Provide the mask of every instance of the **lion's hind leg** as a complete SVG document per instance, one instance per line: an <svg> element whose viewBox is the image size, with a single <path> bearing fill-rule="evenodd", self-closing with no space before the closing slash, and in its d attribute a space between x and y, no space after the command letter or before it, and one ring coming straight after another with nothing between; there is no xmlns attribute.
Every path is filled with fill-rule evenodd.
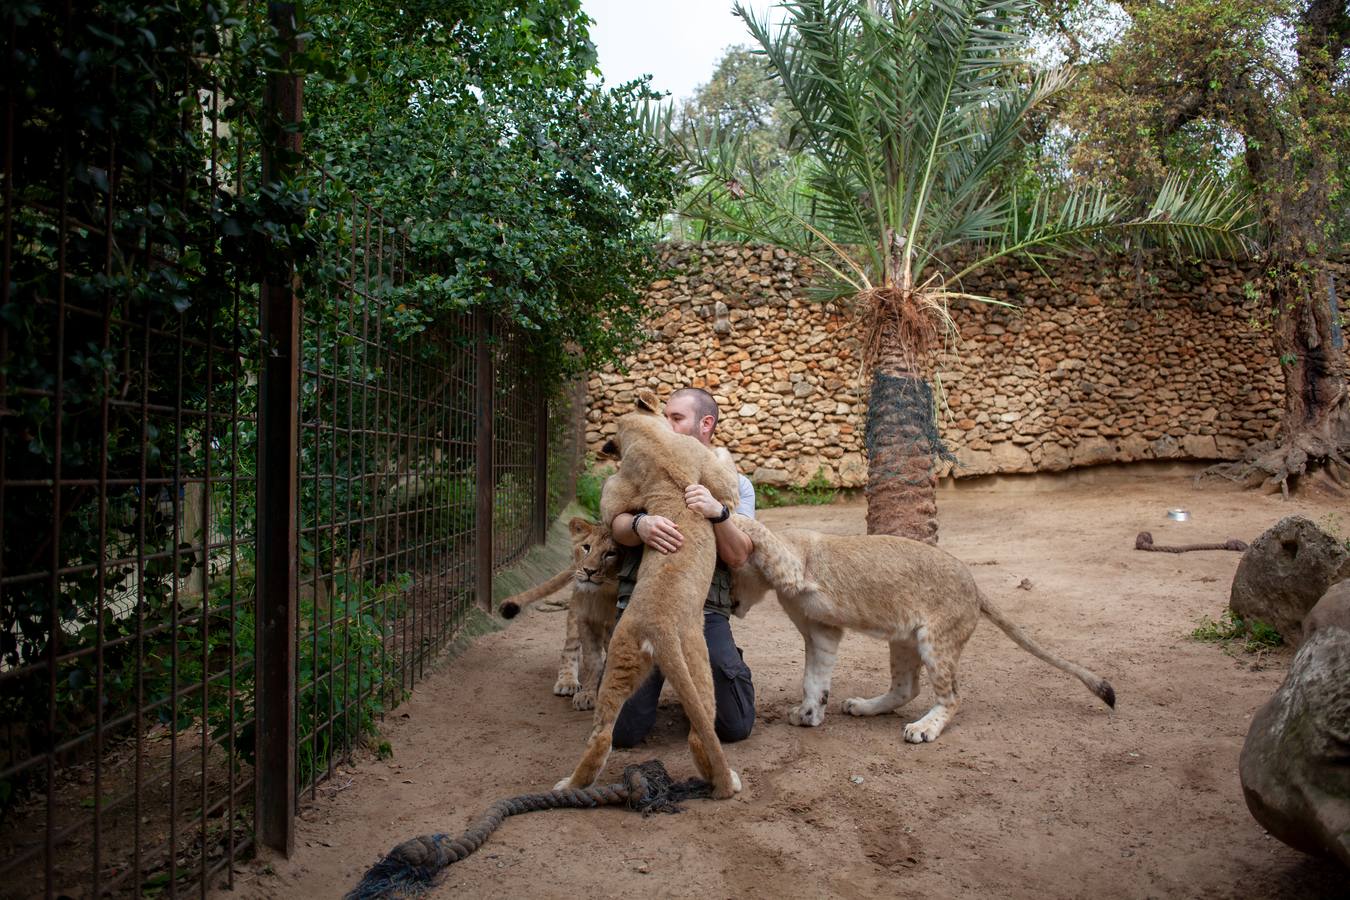
<svg viewBox="0 0 1350 900"><path fill-rule="evenodd" d="M580 645L577 612L573 603L569 601L566 623L566 634L564 646L561 653L557 679L553 688L553 693L558 696L567 696L575 694L580 686L579 677L579 653Z"/></svg>
<svg viewBox="0 0 1350 900"><path fill-rule="evenodd" d="M917 644L912 637L890 642L891 687L887 693L871 698L848 698L843 703L843 711L853 716L872 716L896 710L908 703L917 694L919 686L919 674L923 664L919 654Z"/></svg>
<svg viewBox="0 0 1350 900"><path fill-rule="evenodd" d="M593 728L580 761L570 777L559 782L554 786L554 790L590 787L603 770L611 751L614 724L623 705L650 672L653 662L651 654L641 649L632 630L619 629L615 634L609 648L606 668L597 697Z"/></svg>
<svg viewBox="0 0 1350 900"><path fill-rule="evenodd" d="M920 719L904 726L904 739L913 744L935 741L953 717L959 705L959 697L957 687L957 669L960 653L960 645L949 642L939 644L930 640L927 627L920 627L917 632L919 654L926 669L936 697L936 704Z"/></svg>
<svg viewBox="0 0 1350 900"><path fill-rule="evenodd" d="M739 776L730 768L715 730L715 693L707 648L701 630L691 630L668 657L661 667L673 686L691 724L688 741L691 754L701 775L712 784L714 799L727 799L742 790Z"/></svg>

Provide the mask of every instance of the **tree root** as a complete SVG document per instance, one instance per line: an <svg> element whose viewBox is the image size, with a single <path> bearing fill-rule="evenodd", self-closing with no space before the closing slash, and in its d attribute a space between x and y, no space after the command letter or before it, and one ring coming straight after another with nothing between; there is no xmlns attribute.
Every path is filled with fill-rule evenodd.
<svg viewBox="0 0 1350 900"><path fill-rule="evenodd" d="M1317 484L1334 496L1350 496L1350 443L1338 444L1310 435L1281 442L1264 442L1251 446L1240 460L1214 465L1197 475L1197 481L1209 478L1221 478L1270 494L1279 492L1286 501L1301 483Z"/></svg>

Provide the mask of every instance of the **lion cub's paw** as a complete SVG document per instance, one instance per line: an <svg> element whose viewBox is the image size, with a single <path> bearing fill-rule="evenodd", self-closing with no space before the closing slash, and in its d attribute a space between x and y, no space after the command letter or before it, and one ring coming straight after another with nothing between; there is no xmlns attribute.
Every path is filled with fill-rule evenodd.
<svg viewBox="0 0 1350 900"><path fill-rule="evenodd" d="M919 720L904 726L904 740L910 743L934 742L941 733L946 722L945 717L935 716L930 713Z"/></svg>
<svg viewBox="0 0 1350 900"><path fill-rule="evenodd" d="M574 710L581 711L590 710L594 708L595 704L595 692L592 690L579 690L573 695L572 704Z"/></svg>
<svg viewBox="0 0 1350 900"><path fill-rule="evenodd" d="M814 727L821 725L826 715L823 706L802 704L791 709L788 716L789 723L795 726Z"/></svg>
<svg viewBox="0 0 1350 900"><path fill-rule="evenodd" d="M574 673L568 671L566 672L560 672L558 678L553 687L553 694L559 696L567 696L574 695L580 687L580 685Z"/></svg>
<svg viewBox="0 0 1350 900"><path fill-rule="evenodd" d="M870 714L867 710L867 698L855 697L845 699L842 704L842 711L850 715L857 716L866 716Z"/></svg>

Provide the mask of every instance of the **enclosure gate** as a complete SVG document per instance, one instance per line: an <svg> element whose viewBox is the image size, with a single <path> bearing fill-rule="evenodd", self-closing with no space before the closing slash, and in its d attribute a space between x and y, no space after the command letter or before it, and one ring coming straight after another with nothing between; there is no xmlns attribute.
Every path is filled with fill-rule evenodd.
<svg viewBox="0 0 1350 900"><path fill-rule="evenodd" d="M572 493L580 446L573 398L547 400L522 339L502 319L480 312L438 321L419 331L400 327L395 302L416 264L401 230L299 152L300 77L284 73L296 46L288 4L250 7L248 23L279 50L265 90L249 94L232 44L166 52L153 36L139 45L139 70L113 69L137 29L68 13L6 20L2 284L0 330L0 897L205 892L256 842L290 852L298 799L315 796L343 758L406 693L475 608L491 609L492 575L535 544ZM299 211L315 252L306 255L250 226L242 197L281 196L298 182L314 194ZM120 89L146 99L132 129L114 104L96 120L89 105L118 100ZM256 104L258 128L220 108L226 95L237 105ZM83 70L62 53L87 50ZM33 72L64 73L47 86Z"/></svg>

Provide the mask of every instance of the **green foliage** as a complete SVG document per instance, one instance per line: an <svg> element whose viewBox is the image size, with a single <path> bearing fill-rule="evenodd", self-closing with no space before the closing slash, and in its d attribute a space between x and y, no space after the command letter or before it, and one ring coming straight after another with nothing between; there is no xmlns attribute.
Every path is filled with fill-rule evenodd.
<svg viewBox="0 0 1350 900"><path fill-rule="evenodd" d="M946 302L962 294L959 279L1003 256L1024 254L1034 259L1083 248L1151 241L1197 253L1238 246L1243 201L1205 182L1167 180L1142 212L1132 212L1133 203L1100 187L1064 192L1047 187L1028 196L996 188L996 177L1021 151L1030 114L1066 89L1070 73L1055 69L1033 74L1027 67L1028 2L1021 0L956 0L940 3L865 3L854 0L806 0L788 7L785 27L778 29L737 6L786 95L801 134L802 155L789 185L761 181L739 161L737 142L717 130L697 133L680 147L700 187L685 212L750 239L783 245L814 259L836 279L832 296L855 295L883 287L918 293L918 307L947 325ZM957 273L945 267L941 256L962 243L979 247L974 259Z"/></svg>
<svg viewBox="0 0 1350 900"><path fill-rule="evenodd" d="M604 479L614 472L613 465L598 465L594 457L588 456L586 464L577 479L577 500L593 521L599 521L600 501Z"/></svg>
<svg viewBox="0 0 1350 900"><path fill-rule="evenodd" d="M805 484L799 487L778 487L766 485L756 487L756 504L758 508L767 509L785 506L804 505L827 505L836 499L838 492L829 482L822 466Z"/></svg>
<svg viewBox="0 0 1350 900"><path fill-rule="evenodd" d="M1350 125L1350 91L1346 90L1350 12L1340 0L1188 0L1169 4L1127 3L1118 32L1081 55L1086 76L1065 103L1065 122L1074 134L1070 161L1073 171L1095 179L1105 172L1144 192L1160 184L1166 170L1186 169L1209 172L1255 191L1265 243L1291 259L1304 254L1315 256L1350 239L1350 185L1345 178L1350 150L1343 136ZM1074 41L1086 28L1099 29L1090 13L1104 5L1096 0L1057 3L1067 11L1055 16Z"/></svg>
<svg viewBox="0 0 1350 900"><path fill-rule="evenodd" d="M1267 624L1258 620L1244 620L1233 613L1232 609L1226 609L1220 619L1202 621L1190 634L1191 640L1220 643L1226 647L1239 644L1245 652L1253 653L1279 646L1284 642L1282 636L1273 628Z"/></svg>
<svg viewBox="0 0 1350 900"><path fill-rule="evenodd" d="M409 223L411 278L391 293L407 329L420 329L468 307L491 307L533 335L543 380L616 358L637 339L641 318L638 293L654 276L650 227L669 208L676 187L667 155L639 125L638 104L652 95L642 82L607 89L587 80L596 60L579 0L474 3L444 0L397 5L328 2L308 5L309 25L331 68L357 74L350 80L324 78L307 85L308 151L361 196L378 197L389 212Z"/></svg>

